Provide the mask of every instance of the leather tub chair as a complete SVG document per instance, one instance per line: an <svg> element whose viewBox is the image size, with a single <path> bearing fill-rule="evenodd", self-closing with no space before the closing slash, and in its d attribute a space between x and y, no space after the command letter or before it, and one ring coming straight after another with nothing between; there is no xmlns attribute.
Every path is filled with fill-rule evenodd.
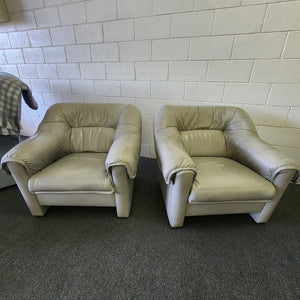
<svg viewBox="0 0 300 300"><path fill-rule="evenodd" d="M245 111L236 107L218 107L162 106L156 111L154 119L154 134L156 154L160 170L160 182L169 221L172 227L182 227L186 216L193 216L223 214L249 213L258 224L267 222L289 183L299 181L299 167L292 161L259 138L255 126Z"/></svg>
<svg viewBox="0 0 300 300"><path fill-rule="evenodd" d="M35 135L16 146L2 158L2 168L12 174L33 216L43 216L49 206L105 206L116 207L118 217L128 217L130 212L134 180L136 174L141 144L141 119L139 111L133 105L109 104L95 104L61 103L52 106L48 109Z"/></svg>

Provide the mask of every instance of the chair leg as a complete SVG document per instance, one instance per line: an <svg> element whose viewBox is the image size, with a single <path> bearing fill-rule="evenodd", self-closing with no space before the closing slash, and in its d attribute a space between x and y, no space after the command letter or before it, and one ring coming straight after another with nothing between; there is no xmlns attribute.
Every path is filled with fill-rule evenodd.
<svg viewBox="0 0 300 300"><path fill-rule="evenodd" d="M165 200L165 204L168 217L169 221L171 227L181 227L183 226L186 213L188 197L189 196L193 180L194 172L179 172L176 176L172 184L166 186Z"/></svg>
<svg viewBox="0 0 300 300"><path fill-rule="evenodd" d="M8 166L9 170L10 170L13 177L16 182L19 189L33 217L34 216L43 216L46 212L48 210L48 206L41 206L38 201L37 197L28 190L28 176L23 167L23 166L20 165L16 163L9 163Z"/></svg>
<svg viewBox="0 0 300 300"><path fill-rule="evenodd" d="M292 170L288 170L280 173L278 174L273 183L275 186L277 191L275 196L270 202L266 203L264 207L261 212L255 212L250 213L251 217L253 218L256 223L267 223L272 214L276 207L282 196L296 172Z"/></svg>
<svg viewBox="0 0 300 300"><path fill-rule="evenodd" d="M121 218L126 218L129 216L131 208L134 180L129 179L127 175L127 173L125 167L121 166L116 166L112 168L112 172L113 180L115 187L115 194L116 204L117 216Z"/></svg>

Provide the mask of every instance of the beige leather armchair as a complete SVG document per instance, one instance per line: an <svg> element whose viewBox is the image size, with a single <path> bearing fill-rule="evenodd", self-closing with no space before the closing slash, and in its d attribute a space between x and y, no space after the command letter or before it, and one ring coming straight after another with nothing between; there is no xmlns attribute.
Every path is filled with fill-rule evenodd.
<svg viewBox="0 0 300 300"><path fill-rule="evenodd" d="M172 227L182 227L186 216L244 213L249 213L258 224L267 222L289 183L299 181L299 166L259 138L254 125L245 111L235 107L215 107L163 106L156 111L154 119L154 133L156 154L161 173L161 178L160 182L169 221Z"/></svg>
<svg viewBox="0 0 300 300"><path fill-rule="evenodd" d="M118 217L128 217L130 211L134 179L136 175L141 143L141 119L139 111L133 105L109 104L87 104L66 103L62 104L56 104L49 108L35 135L16 146L2 158L2 168L12 174L33 216L43 216L49 206L107 206L116 207Z"/></svg>

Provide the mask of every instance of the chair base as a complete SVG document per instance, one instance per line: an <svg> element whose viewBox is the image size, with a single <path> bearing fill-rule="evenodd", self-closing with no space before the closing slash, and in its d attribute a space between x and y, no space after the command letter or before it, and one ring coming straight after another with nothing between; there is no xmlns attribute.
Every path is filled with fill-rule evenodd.
<svg viewBox="0 0 300 300"><path fill-rule="evenodd" d="M264 201L252 201L250 200L248 201L243 200L241 201L220 202L214 203L204 203L193 205L195 204L188 204L187 207L186 216L194 216L209 215L232 214L236 214L253 212L257 213L261 211L264 207L266 202Z"/></svg>
<svg viewBox="0 0 300 300"><path fill-rule="evenodd" d="M121 218L128 218L131 208L132 195L134 184L134 180L128 178L125 167L121 166L112 167L112 175L115 180L115 193L111 194L92 191L84 192L73 191L69 192L41 192L31 193L28 189L28 176L24 168L20 164L14 163L9 163L8 166L17 184L32 215L33 216L43 216L46 212L49 206L97 206L116 207L117 216Z"/></svg>
<svg viewBox="0 0 300 300"><path fill-rule="evenodd" d="M186 216L218 215L227 214L232 214L249 213L250 215L256 223L267 223L278 203L287 186L294 175L294 170L289 170L278 175L274 182L277 189L277 192L274 198L270 200L244 200L238 201L216 202L207 203L203 202L192 204L187 201L189 192L189 186L188 182L193 178L188 173L177 174L176 177L170 185L166 184L163 177L159 171L159 179L165 205L169 221L171 227L182 227Z"/></svg>
<svg viewBox="0 0 300 300"><path fill-rule="evenodd" d="M69 192L71 193L37 193L36 195L39 202L41 206L101 206L116 207L115 197L113 193L108 195L97 193L84 193L86 192L79 193L75 193Z"/></svg>

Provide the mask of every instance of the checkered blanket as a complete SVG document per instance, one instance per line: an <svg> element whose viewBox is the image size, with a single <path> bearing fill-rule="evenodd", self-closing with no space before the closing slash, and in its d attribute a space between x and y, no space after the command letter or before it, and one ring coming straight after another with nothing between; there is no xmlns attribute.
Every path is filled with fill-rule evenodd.
<svg viewBox="0 0 300 300"><path fill-rule="evenodd" d="M24 100L29 107L35 110L39 107L32 95L30 88L24 83L16 77L10 74L0 72L0 135L19 135L21 127L20 122L21 95L22 95Z"/></svg>

